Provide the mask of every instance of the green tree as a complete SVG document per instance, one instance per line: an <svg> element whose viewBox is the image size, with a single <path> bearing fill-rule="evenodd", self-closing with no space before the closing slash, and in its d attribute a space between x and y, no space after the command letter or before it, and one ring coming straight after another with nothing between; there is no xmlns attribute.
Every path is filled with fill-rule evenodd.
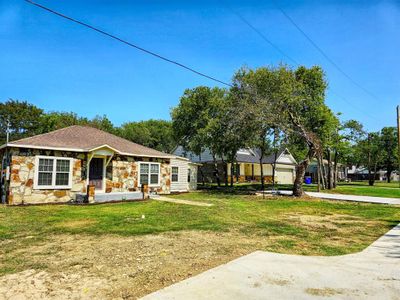
<svg viewBox="0 0 400 300"><path fill-rule="evenodd" d="M271 135L274 136L273 140L275 141L274 146L278 145L276 137L279 137L279 128L282 121L280 118L281 114L277 113L276 108L276 104L282 96L285 91L281 89L281 78L279 68L269 67L262 67L255 70L243 68L238 71L234 76L233 82L234 86L231 90L231 93L234 93L238 99L242 99L242 110L246 115L245 123L248 131L247 133L250 144L260 150L260 163L262 189L264 190L263 160L266 155L271 154L271 150L276 153L276 149L271 149L271 145L270 141ZM274 182L275 165L273 163L273 180Z"/></svg>
<svg viewBox="0 0 400 300"><path fill-rule="evenodd" d="M86 125L90 122L86 119L88 118L83 118L79 117L76 113L70 112L50 112L42 115L40 121L40 133L46 133L55 130L63 128L74 125Z"/></svg>
<svg viewBox="0 0 400 300"><path fill-rule="evenodd" d="M87 120L82 120L80 121L84 124L81 125L86 125L114 134L115 132L115 128L113 124L108 118L106 115L100 116L101 115L96 115L93 119L89 120L87 124L85 124L83 123Z"/></svg>
<svg viewBox="0 0 400 300"><path fill-rule="evenodd" d="M10 141L15 140L26 137L36 134L40 131L40 121L43 114L43 110L34 105L24 101L10 99L0 104L0 118L1 144L5 143L6 139L6 135L7 125L9 122L10 136Z"/></svg>
<svg viewBox="0 0 400 300"><path fill-rule="evenodd" d="M296 175L293 188L293 194L300 197L303 193L303 184L305 172L312 159L316 156L321 155L323 148L322 149L321 139L331 123L332 117L332 113L328 107L324 103L327 85L324 73L320 67L315 67L307 68L302 66L294 71L282 67L280 70L282 83L281 88L285 91L280 99L277 109L285 117L281 126L288 134L295 135L299 140L303 142L306 149L306 154L299 162L296 169Z"/></svg>
<svg viewBox="0 0 400 300"><path fill-rule="evenodd" d="M219 173L216 162L217 152L217 142L215 133L221 123L217 121L221 115L224 104L226 91L219 88L212 88L202 86L185 90L183 95L180 99L180 103L171 112L173 130L175 139L185 150L190 151L199 156L207 147L211 151L214 159L215 167L215 173L218 184L220 184L220 180Z"/></svg>
<svg viewBox="0 0 400 300"><path fill-rule="evenodd" d="M165 152L171 152L176 145L173 136L172 125L172 121L150 119L150 120L135 122L130 122L122 124L116 131L118 135L131 141L154 149Z"/></svg>
<svg viewBox="0 0 400 300"><path fill-rule="evenodd" d="M397 129L394 127L385 127L381 130L380 135L382 154L382 163L387 172L387 182L391 182L391 174L398 164L398 146Z"/></svg>

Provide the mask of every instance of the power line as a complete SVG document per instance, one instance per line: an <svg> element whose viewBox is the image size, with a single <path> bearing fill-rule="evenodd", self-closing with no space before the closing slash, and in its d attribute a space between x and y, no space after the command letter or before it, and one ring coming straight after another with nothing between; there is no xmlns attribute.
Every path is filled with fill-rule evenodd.
<svg viewBox="0 0 400 300"><path fill-rule="evenodd" d="M380 101L378 97L371 92L369 91L356 81L350 76L336 63L327 55L325 51L316 44L313 40L295 21L278 5L277 1L273 0L274 4L296 29L306 38L323 57L329 62L343 75L348 79L355 85L362 90L367 94L373 98L379 101Z"/></svg>
<svg viewBox="0 0 400 300"><path fill-rule="evenodd" d="M136 49L160 59L178 66L189 71L198 75L227 86L232 87L232 84L223 81L196 70L181 63L165 57L161 55L141 47L125 40L121 38L88 24L58 12L42 5L34 2L30 0L25 0L26 2L49 12L63 18L83 26L95 31L106 36L123 43Z"/></svg>
<svg viewBox="0 0 400 300"><path fill-rule="evenodd" d="M260 31L254 26L243 16L239 13L230 7L231 6L226 5L229 10L233 13L244 23L248 26L258 35L266 42L281 54L297 65L299 65L299 64L295 59L288 55L283 51L275 44Z"/></svg>
<svg viewBox="0 0 400 300"><path fill-rule="evenodd" d="M299 66L302 65L284 51L278 46L269 39L259 30L242 15L233 9L228 5L227 5L222 1L220 2L223 4L234 14L244 23L249 27L257 34L266 42L285 57L292 61L295 65ZM349 105L358 110L358 111L362 111L360 109L349 100L332 89L330 89L333 94L340 98ZM364 113L365 115L370 118L375 120L379 120L378 119L369 114L365 112Z"/></svg>
<svg viewBox="0 0 400 300"><path fill-rule="evenodd" d="M30 0L24 0L28 3L38 7L51 13L68 20L90 29L134 48L148 54L165 61L176 65L191 72L203 77L230 87L233 87L233 85L229 83L223 81L196 70L183 64L141 47L107 32L88 24L58 12L54 10L34 2ZM299 63L288 55L272 42L263 34L242 16L238 13L232 10L238 17L258 34L263 40L269 44L279 52L297 65L299 65ZM353 105L345 99L343 96L337 95L346 101L351 105Z"/></svg>

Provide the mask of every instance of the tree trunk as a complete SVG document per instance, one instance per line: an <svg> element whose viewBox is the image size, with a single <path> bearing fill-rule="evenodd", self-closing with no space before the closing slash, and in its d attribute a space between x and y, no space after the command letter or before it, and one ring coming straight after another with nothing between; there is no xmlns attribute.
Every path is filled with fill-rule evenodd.
<svg viewBox="0 0 400 300"><path fill-rule="evenodd" d="M276 146L276 142L278 133L275 127L274 132L274 138L273 142L274 154L274 162L272 166L272 181L273 189L275 189L275 176L276 168L277 152L278 152Z"/></svg>
<svg viewBox="0 0 400 300"><path fill-rule="evenodd" d="M300 197L302 196L304 192L303 189L303 185L305 173L310 161L309 158L306 158L306 159L299 163L297 167L296 168L296 175L293 188L293 195L296 197Z"/></svg>
<svg viewBox="0 0 400 300"><path fill-rule="evenodd" d="M274 158L274 162L272 166L273 171L272 176L272 182L274 189L275 187L275 179L276 165L277 155L277 151L275 148Z"/></svg>
<svg viewBox="0 0 400 300"><path fill-rule="evenodd" d="M318 158L317 160L317 191L320 192L321 190L321 185L320 170L320 163Z"/></svg>
<svg viewBox="0 0 400 300"><path fill-rule="evenodd" d="M222 163L224 167L224 175L223 173L225 185L227 188L228 184L228 164L222 157L221 161L222 159Z"/></svg>
<svg viewBox="0 0 400 300"><path fill-rule="evenodd" d="M375 162L374 167L374 174L371 181L373 183L368 185L373 186L375 182L375 178L377 169L377 162Z"/></svg>
<svg viewBox="0 0 400 300"><path fill-rule="evenodd" d="M393 170L391 165L388 164L386 170L387 168L387 182L390 183L391 181L391 174Z"/></svg>
<svg viewBox="0 0 400 300"><path fill-rule="evenodd" d="M319 179L321 184L321 188L324 189L325 189L322 171L321 160L319 154L317 157L317 172L318 172L317 176L319 176Z"/></svg>
<svg viewBox="0 0 400 300"><path fill-rule="evenodd" d="M312 156L313 158L314 150L310 149L308 153L306 158L297 165L296 170L296 175L293 188L293 196L298 197L300 197L304 194L303 187L304 178L306 170L310 163Z"/></svg>
<svg viewBox="0 0 400 300"><path fill-rule="evenodd" d="M219 173L218 164L216 158L214 154L212 154L213 159L214 163L214 172L218 187L222 186L221 185L221 183Z"/></svg>
<svg viewBox="0 0 400 300"><path fill-rule="evenodd" d="M328 166L327 170L328 168L328 189L331 190L333 186L332 173L332 167L331 154L331 150L329 149L327 149L327 154Z"/></svg>
<svg viewBox="0 0 400 300"><path fill-rule="evenodd" d="M368 168L369 182L369 186L373 186L374 184L374 179L372 178L371 167L372 169L371 160L371 137L369 133L368 136ZM374 175L375 177L375 174Z"/></svg>
<svg viewBox="0 0 400 300"><path fill-rule="evenodd" d="M327 187L328 176L327 175L326 169L324 163L324 159L323 161L322 153L320 157L321 165L322 175L323 177L324 189L328 188Z"/></svg>
<svg viewBox="0 0 400 300"><path fill-rule="evenodd" d="M230 186L233 187L233 182L234 174L233 176L234 164L233 166L234 162L233 160L231 163L231 176L230 174L231 179Z"/></svg>
<svg viewBox="0 0 400 300"><path fill-rule="evenodd" d="M338 161L338 154L337 150L335 150L334 157L334 171L333 184L333 188L336 188L337 187L338 173L337 167Z"/></svg>
<svg viewBox="0 0 400 300"><path fill-rule="evenodd" d="M261 154L259 163L260 165L260 171L261 185L261 189L263 192L264 193L265 186L264 181L263 165L262 161L263 157L263 154Z"/></svg>
<svg viewBox="0 0 400 300"><path fill-rule="evenodd" d="M205 186L204 174L202 168L202 166L200 166L199 169L201 177L203 187L204 186ZM199 155L199 161L201 164L201 155Z"/></svg>

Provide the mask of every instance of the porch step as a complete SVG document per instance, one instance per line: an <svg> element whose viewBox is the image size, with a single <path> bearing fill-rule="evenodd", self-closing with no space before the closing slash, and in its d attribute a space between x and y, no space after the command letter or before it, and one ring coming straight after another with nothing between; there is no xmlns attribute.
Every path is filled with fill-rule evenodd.
<svg viewBox="0 0 400 300"><path fill-rule="evenodd" d="M114 192L112 193L96 193L94 199L95 202L106 202L115 201L134 200L139 200L143 199L143 193L141 192Z"/></svg>

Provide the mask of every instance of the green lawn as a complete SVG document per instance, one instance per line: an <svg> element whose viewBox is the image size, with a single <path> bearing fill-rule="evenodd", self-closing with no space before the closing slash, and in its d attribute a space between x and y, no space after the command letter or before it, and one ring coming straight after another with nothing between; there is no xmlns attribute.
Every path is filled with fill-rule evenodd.
<svg viewBox="0 0 400 300"><path fill-rule="evenodd" d="M369 186L367 182L364 181L360 182L354 182L348 183L340 182L336 188L331 190L321 190L321 192L330 193L347 194L351 195L372 196L379 197L400 198L400 190L398 182L386 183L388 182L375 182L374 186ZM258 184L248 183L242 183L240 184L235 184L233 188L234 192L244 192L242 193L250 192L261 191L261 185L257 183ZM305 191L317 192L317 184L312 184L308 185L304 184L303 186ZM277 188L281 190L291 190L293 185L277 185ZM209 188L216 189L216 184L206 186L207 190ZM226 188L224 187L219 188L227 191L232 190L230 187ZM265 188L271 189L270 184ZM200 184L200 189L202 188Z"/></svg>
<svg viewBox="0 0 400 300"><path fill-rule="evenodd" d="M330 190L324 190L321 192L344 194L356 195L369 196L383 197L396 198L400 198L400 189L398 183L376 182L374 186L369 186L367 182L354 182L350 183L340 183L336 189ZM317 191L317 186L313 184L311 185L305 185L305 190L310 191Z"/></svg>
<svg viewBox="0 0 400 300"><path fill-rule="evenodd" d="M364 248L395 225L400 221L400 209L396 207L370 204L362 204L322 201L317 199L268 198L264 200L259 197L225 193L217 191L207 191L172 196L176 198L213 203L213 207L203 207L152 201L111 204L74 206L70 205L54 205L15 207L0 207L0 274L14 272L31 266L18 254L21 249L45 242L48 237L60 234L107 235L112 234L122 236L153 234L165 232L177 232L185 230L208 231L226 233L233 233L237 236L253 237L255 241L262 241L267 244L262 250L309 255L335 255L355 252Z"/></svg>

